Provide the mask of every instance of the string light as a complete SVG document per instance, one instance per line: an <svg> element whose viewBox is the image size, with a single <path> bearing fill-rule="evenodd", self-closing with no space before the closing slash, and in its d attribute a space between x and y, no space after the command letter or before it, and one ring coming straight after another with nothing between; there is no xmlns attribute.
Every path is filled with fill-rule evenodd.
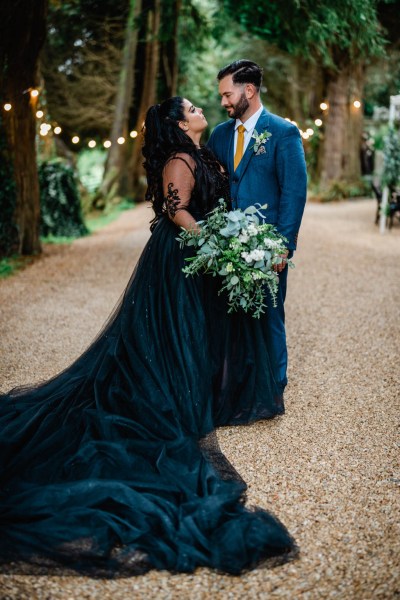
<svg viewBox="0 0 400 600"><path fill-rule="evenodd" d="M39 93L40 92L36 89L32 89L30 92L31 97L34 98L38 97Z"/></svg>
<svg viewBox="0 0 400 600"><path fill-rule="evenodd" d="M54 133L57 135L58 135L62 132L62 128L60 126L56 126L54 129Z"/></svg>
<svg viewBox="0 0 400 600"><path fill-rule="evenodd" d="M309 136L312 136L314 134L314 130L310 128L307 128L306 133L308 133Z"/></svg>
<svg viewBox="0 0 400 600"><path fill-rule="evenodd" d="M12 109L12 105L10 103L6 103L5 105L4 103L4 110L6 111L10 111Z"/></svg>
<svg viewBox="0 0 400 600"><path fill-rule="evenodd" d="M117 143L121 145L125 143L125 138L122 136L117 139Z"/></svg>
<svg viewBox="0 0 400 600"><path fill-rule="evenodd" d="M321 119L317 118L316 120L315 118L315 122L314 120L316 126L319 127L321 127L323 123Z"/></svg>
<svg viewBox="0 0 400 600"><path fill-rule="evenodd" d="M96 142L95 140L91 140L88 142L88 146L91 148L92 148L96 147Z"/></svg>
<svg viewBox="0 0 400 600"><path fill-rule="evenodd" d="M71 141L73 142L71 143L78 144L80 140L79 136L74 136Z"/></svg>
<svg viewBox="0 0 400 600"><path fill-rule="evenodd" d="M136 130L132 130L130 133L130 137L134 139L135 138L137 137L138 133Z"/></svg>
<svg viewBox="0 0 400 600"><path fill-rule="evenodd" d="M51 125L47 123L42 123L40 127L40 134L43 136L47 135L51 129Z"/></svg>
<svg viewBox="0 0 400 600"><path fill-rule="evenodd" d="M353 103L354 107L357 109L359 109L361 106L361 102L359 100L355 100Z"/></svg>
<svg viewBox="0 0 400 600"><path fill-rule="evenodd" d="M322 102L320 105L321 110L324 111L328 109L328 104L326 102Z"/></svg>
<svg viewBox="0 0 400 600"><path fill-rule="evenodd" d="M111 147L112 144L110 140L105 140L103 144L104 147L107 148Z"/></svg>
<svg viewBox="0 0 400 600"><path fill-rule="evenodd" d="M36 113L36 117L40 119L41 118L44 116L44 112L42 110L38 110Z"/></svg>

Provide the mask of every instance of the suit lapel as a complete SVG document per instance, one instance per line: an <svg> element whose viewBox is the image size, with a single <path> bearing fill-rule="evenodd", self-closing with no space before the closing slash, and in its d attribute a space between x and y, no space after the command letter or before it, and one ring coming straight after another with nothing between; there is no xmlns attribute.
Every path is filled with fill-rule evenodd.
<svg viewBox="0 0 400 600"><path fill-rule="evenodd" d="M234 144L235 124L235 120L232 120L232 125L230 129L229 137L227 147L228 145L228 158L226 162L229 174L233 176L234 170Z"/></svg>
<svg viewBox="0 0 400 600"><path fill-rule="evenodd" d="M248 166L251 159L254 155L254 140L252 137L239 164L236 172L240 180L244 174ZM264 108L258 120L254 129L259 134L266 130L268 126L269 122L269 115L268 111ZM232 153L232 169L233 167L233 151Z"/></svg>

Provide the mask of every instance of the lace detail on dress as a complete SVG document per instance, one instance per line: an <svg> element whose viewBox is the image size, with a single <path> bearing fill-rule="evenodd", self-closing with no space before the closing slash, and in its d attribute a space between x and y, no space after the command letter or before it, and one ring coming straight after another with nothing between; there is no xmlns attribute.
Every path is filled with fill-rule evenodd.
<svg viewBox="0 0 400 600"><path fill-rule="evenodd" d="M179 210L183 210L183 208L178 206L181 204L181 200L179 196L178 190L177 188L173 189L173 182L169 182L167 188L168 192L165 198L167 212L168 212L169 216L173 218Z"/></svg>

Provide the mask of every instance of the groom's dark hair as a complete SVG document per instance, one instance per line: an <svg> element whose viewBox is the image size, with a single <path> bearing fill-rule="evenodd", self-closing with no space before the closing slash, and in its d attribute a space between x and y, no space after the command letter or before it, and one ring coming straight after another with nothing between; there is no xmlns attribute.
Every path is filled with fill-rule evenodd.
<svg viewBox="0 0 400 600"><path fill-rule="evenodd" d="M221 81L225 76L232 75L233 84L244 84L249 83L254 85L259 92L262 81L262 68L254 62L245 59L241 59L231 63L220 70L217 76L218 81Z"/></svg>

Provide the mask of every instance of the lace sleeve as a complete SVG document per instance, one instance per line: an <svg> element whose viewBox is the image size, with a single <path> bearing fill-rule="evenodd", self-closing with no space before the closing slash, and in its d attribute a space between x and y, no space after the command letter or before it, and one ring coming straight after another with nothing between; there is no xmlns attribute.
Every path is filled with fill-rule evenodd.
<svg viewBox="0 0 400 600"><path fill-rule="evenodd" d="M166 210L170 218L173 219L178 211L187 209L189 205L195 183L194 174L195 162L188 154L177 154L169 160L164 168L163 175L163 190Z"/></svg>

